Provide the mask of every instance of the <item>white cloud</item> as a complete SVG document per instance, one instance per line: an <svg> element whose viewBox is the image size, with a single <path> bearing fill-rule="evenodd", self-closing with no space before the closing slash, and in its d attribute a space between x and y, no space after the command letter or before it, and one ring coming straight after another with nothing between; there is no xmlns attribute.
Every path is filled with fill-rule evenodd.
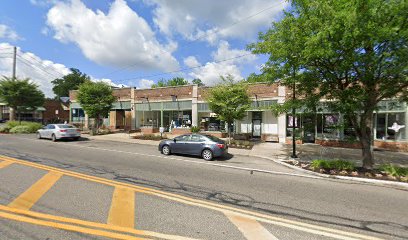
<svg viewBox="0 0 408 240"><path fill-rule="evenodd" d="M199 38L214 43L217 37L232 37L245 39L254 38L261 27L269 26L289 3L285 1L255 0L231 0L217 1L217 4L209 4L208 1L202 1L180 0L176 1L160 0L145 0L146 3L155 6L154 13L154 21L161 31L167 35L171 36L176 32L182 35L184 38L192 40Z"/></svg>
<svg viewBox="0 0 408 240"><path fill-rule="evenodd" d="M114 83L111 79L104 78L100 79L95 78L92 76L91 77L90 75L91 81L98 82L103 82L109 85L110 86L118 88L121 88L128 87L127 85L123 84L118 84Z"/></svg>
<svg viewBox="0 0 408 240"><path fill-rule="evenodd" d="M52 86L51 81L55 79L63 76L69 73L70 71L68 68L61 64L55 63L48 60L44 60L32 53L28 52L21 52L19 48L17 48L17 55L16 74L17 78L29 78L35 83L39 85L39 87L44 93L48 97L54 96L52 90ZM11 77L12 71L12 56L10 53L10 57L6 58L0 58L0 76L6 76ZM12 46L7 43L0 43L0 49L9 49L12 54Z"/></svg>
<svg viewBox="0 0 408 240"><path fill-rule="evenodd" d="M221 41L216 51L212 53L213 62L207 62L204 67L194 69L188 74L192 77L201 79L205 85L210 86L217 84L221 81L220 76L224 76L229 75L233 76L236 81L243 79L240 68L247 64L252 64L256 60L256 56L245 50L234 49L230 49L229 43L225 41ZM232 59L227 61L222 61L226 59ZM192 61L193 57L189 60Z"/></svg>
<svg viewBox="0 0 408 240"><path fill-rule="evenodd" d="M31 4L36 6L45 7L53 5L57 3L59 1L57 0L30 0L30 2Z"/></svg>
<svg viewBox="0 0 408 240"><path fill-rule="evenodd" d="M145 79L141 79L140 81L139 79L138 88L143 89L151 88L151 87L154 83L154 81L152 80Z"/></svg>
<svg viewBox="0 0 408 240"><path fill-rule="evenodd" d="M47 24L50 29L54 31L54 38L65 43L75 43L82 51L87 58L99 64L111 66L121 67L133 65L135 69L172 71L179 68L178 61L171 55L177 48L176 42L170 42L166 45L159 42L156 38L155 34L147 22L129 7L124 0L115 0L111 5L108 13L106 14L100 10L94 11L88 8L79 0L72 0L66 3L60 1L53 7L49 11L47 15Z"/></svg>
<svg viewBox="0 0 408 240"><path fill-rule="evenodd" d="M184 64L189 67L195 67L200 65L200 64L197 59L193 56L188 56L188 57L184 59Z"/></svg>
<svg viewBox="0 0 408 240"><path fill-rule="evenodd" d="M20 40L21 38L16 32L11 29L7 25L1 24L0 25L0 38L3 38L15 41L16 40Z"/></svg>

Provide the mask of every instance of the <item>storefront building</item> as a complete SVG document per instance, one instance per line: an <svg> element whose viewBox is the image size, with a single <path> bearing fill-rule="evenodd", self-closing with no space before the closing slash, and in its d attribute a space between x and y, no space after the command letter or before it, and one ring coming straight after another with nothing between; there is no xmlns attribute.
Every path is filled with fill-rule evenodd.
<svg viewBox="0 0 408 240"><path fill-rule="evenodd" d="M285 87L273 84L256 83L258 84L248 84L248 92L253 104L243 119L234 122L232 126L228 126L222 121L218 120L216 115L212 113L205 99L205 95L209 88L190 85L149 89L122 88L113 90L117 99L108 117L103 122L104 126L114 129L123 129L139 131L146 133L158 133L161 127L165 131L174 134L181 134L189 132L192 126L198 126L201 132L224 138L229 127L238 139L257 139L265 141L282 142L290 143L292 136L292 114L283 114L276 117L269 108L272 104L283 103L290 93ZM360 147L353 129L342 114L331 112L322 101L315 113L307 113L299 109L297 110L295 132L299 143L315 143L323 145L345 147ZM375 146L383 148L408 151L408 130L407 126L408 112L408 107L406 103L402 103L392 100L387 100L380 103L377 111L374 115L374 132ZM89 120L86 114L76 101L76 91L71 91L70 96L71 100L70 113L70 119L72 123L81 123L88 126Z"/></svg>

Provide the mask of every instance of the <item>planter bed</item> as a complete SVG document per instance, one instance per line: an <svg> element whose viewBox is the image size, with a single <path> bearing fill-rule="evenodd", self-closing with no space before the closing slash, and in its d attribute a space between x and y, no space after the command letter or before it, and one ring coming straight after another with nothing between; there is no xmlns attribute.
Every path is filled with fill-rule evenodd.
<svg viewBox="0 0 408 240"><path fill-rule="evenodd" d="M403 176L399 177L393 176L384 171L379 169L375 169L369 170L359 167L357 167L353 170L341 170L326 168L319 168L315 169L312 167L310 162L292 160L290 161L283 161L286 163L306 170L319 173L328 175L347 176L351 177L364 178L380 180L386 180L393 181L404 182L408 183L408 176Z"/></svg>

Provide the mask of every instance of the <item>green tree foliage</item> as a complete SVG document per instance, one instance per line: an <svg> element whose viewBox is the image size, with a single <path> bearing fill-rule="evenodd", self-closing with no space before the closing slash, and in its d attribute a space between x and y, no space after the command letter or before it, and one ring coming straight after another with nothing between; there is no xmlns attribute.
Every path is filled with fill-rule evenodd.
<svg viewBox="0 0 408 240"><path fill-rule="evenodd" d="M254 73L252 73L247 77L246 81L249 83L255 83L264 82L268 82L268 80L266 76L267 75L261 75L263 74L258 75Z"/></svg>
<svg viewBox="0 0 408 240"><path fill-rule="evenodd" d="M293 0L290 11L286 12L282 20L273 24L270 30L259 36L260 42L248 46L254 53L271 55L264 66L263 71L271 81L281 79L281 83L291 86L296 86L296 92L302 95L302 101L289 101L286 107L305 105L309 108L314 108L320 99L334 100L328 103L333 111L344 113L353 126L362 145L363 168L371 169L374 163L372 143L373 114L376 109L376 104L383 99L398 97L406 101L408 97L408 46L408 2L403 0L358 0L354 1L344 0Z"/></svg>
<svg viewBox="0 0 408 240"><path fill-rule="evenodd" d="M153 88L161 87L176 86L187 85L189 84L188 81L183 78L179 77L175 77L169 80L165 80L163 79L159 80L157 84L154 84L150 87Z"/></svg>
<svg viewBox="0 0 408 240"><path fill-rule="evenodd" d="M84 83L88 81L90 81L90 77L85 74L80 72L78 69L72 68L70 69L71 73L67 75L66 75L61 78L56 79L50 82L54 85L52 89L58 100L61 97L65 97L69 96L69 91L72 90L78 90L79 86Z"/></svg>
<svg viewBox="0 0 408 240"><path fill-rule="evenodd" d="M247 91L247 86L244 82L240 82L236 83L231 75L224 77L221 76L222 81L223 82L210 89L208 94L206 97L209 104L209 108L217 115L219 119L226 122L230 126L236 120L240 120L246 116L246 110L250 109L251 101ZM228 134L230 139L230 129L228 126Z"/></svg>
<svg viewBox="0 0 408 240"><path fill-rule="evenodd" d="M96 127L99 128L99 122L102 117L107 117L114 102L116 100L112 93L113 92L111 87L105 83L101 82L97 82L97 83L89 81L84 83L85 84L80 85L78 93L78 100L81 106L88 115L92 118L96 118Z"/></svg>
<svg viewBox="0 0 408 240"><path fill-rule="evenodd" d="M3 77L0 81L0 99L6 103L9 107L16 110L20 119L20 112L26 110L32 111L44 104L45 98L43 91L39 90L38 85L32 82L28 79L21 79ZM11 112L10 120L14 120L15 118Z"/></svg>
<svg viewBox="0 0 408 240"><path fill-rule="evenodd" d="M192 82L193 84L197 84L199 87L204 86L204 84L201 79L200 79L196 78L198 79L193 79Z"/></svg>

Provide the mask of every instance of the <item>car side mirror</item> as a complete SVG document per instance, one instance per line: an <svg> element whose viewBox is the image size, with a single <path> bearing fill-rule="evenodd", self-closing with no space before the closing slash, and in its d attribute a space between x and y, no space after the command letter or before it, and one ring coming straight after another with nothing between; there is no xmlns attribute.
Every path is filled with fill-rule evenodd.
<svg viewBox="0 0 408 240"><path fill-rule="evenodd" d="M48 129L46 127L42 127L43 130Z"/></svg>
<svg viewBox="0 0 408 240"><path fill-rule="evenodd" d="M172 140L176 143L177 140L175 139Z"/></svg>

